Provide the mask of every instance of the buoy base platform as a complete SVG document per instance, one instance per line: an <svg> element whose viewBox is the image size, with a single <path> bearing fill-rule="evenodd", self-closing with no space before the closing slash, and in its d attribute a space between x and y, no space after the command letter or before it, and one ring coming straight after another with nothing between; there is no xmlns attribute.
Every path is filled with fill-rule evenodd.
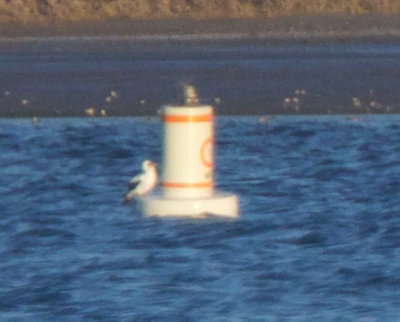
<svg viewBox="0 0 400 322"><path fill-rule="evenodd" d="M230 218L239 218L239 202L236 195L224 192L214 192L212 196L200 198L167 198L161 195L149 195L142 199L143 213L147 216L170 217L183 217L204 218L206 215Z"/></svg>

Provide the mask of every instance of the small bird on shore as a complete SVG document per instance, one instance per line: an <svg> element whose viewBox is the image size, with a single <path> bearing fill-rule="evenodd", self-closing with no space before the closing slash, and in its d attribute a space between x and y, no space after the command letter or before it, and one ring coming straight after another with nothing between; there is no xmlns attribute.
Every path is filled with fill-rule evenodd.
<svg viewBox="0 0 400 322"><path fill-rule="evenodd" d="M85 110L86 115L91 116L89 117L94 117L96 114L96 108L94 107L90 107L86 109Z"/></svg>
<svg viewBox="0 0 400 322"><path fill-rule="evenodd" d="M129 190L123 199L122 204L127 204L136 197L141 197L153 190L157 183L157 173L156 166L158 166L154 162L149 160L145 160L142 164L142 168L143 172L133 177L130 181L128 186Z"/></svg>
<svg viewBox="0 0 400 322"><path fill-rule="evenodd" d="M22 98L21 103L23 106L28 106L30 103L28 99L23 99Z"/></svg>

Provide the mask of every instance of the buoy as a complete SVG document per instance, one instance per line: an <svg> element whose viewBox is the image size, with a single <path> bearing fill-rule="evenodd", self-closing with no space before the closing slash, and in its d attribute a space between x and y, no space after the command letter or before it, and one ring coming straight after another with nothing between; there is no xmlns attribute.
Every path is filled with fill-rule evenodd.
<svg viewBox="0 0 400 322"><path fill-rule="evenodd" d="M195 88L191 86L184 86L184 105L167 105L162 108L161 113L164 128L162 161L161 190L158 194L152 194L142 198L143 212L148 216L182 216L201 217L208 215L221 216L235 218L239 216L239 208L237 196L231 193L214 191L214 118L213 107L209 105L202 105L199 101Z"/></svg>

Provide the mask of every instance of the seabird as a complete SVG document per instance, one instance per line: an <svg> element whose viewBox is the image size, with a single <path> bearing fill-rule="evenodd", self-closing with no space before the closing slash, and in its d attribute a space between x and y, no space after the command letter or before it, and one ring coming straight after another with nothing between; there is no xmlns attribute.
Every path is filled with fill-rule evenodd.
<svg viewBox="0 0 400 322"><path fill-rule="evenodd" d="M85 112L88 116L93 117L96 115L96 108L92 107L90 107L86 109L85 108Z"/></svg>
<svg viewBox="0 0 400 322"><path fill-rule="evenodd" d="M291 105L292 101L292 99L288 97L286 97L285 99L284 97L283 105L285 108L289 107Z"/></svg>
<svg viewBox="0 0 400 322"><path fill-rule="evenodd" d="M353 97L352 100L353 104L355 108L361 108L362 104L361 100L357 97Z"/></svg>
<svg viewBox="0 0 400 322"><path fill-rule="evenodd" d="M143 196L150 192L157 184L157 178L156 163L149 160L145 160L142 164L142 168L143 172L133 177L130 181L128 186L129 190L125 196L122 203L125 204L129 203L133 198Z"/></svg>

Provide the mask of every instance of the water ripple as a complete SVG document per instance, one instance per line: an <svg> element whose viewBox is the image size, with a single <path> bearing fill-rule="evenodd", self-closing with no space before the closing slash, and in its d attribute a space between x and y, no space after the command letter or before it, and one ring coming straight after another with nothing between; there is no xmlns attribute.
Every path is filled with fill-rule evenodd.
<svg viewBox="0 0 400 322"><path fill-rule="evenodd" d="M0 135L0 184L2 196L0 207L0 272L0 314L3 320L53 321L58 320L249 320L344 320L396 320L399 305L400 221L397 209L400 184L398 155L400 151L398 116L370 117L357 123L337 117L278 117L269 123L261 125L252 117L217 117L216 188L237 193L240 198L241 218L237 220L206 219L202 220L144 218L136 204L124 208L120 204L127 182L145 157L160 162L159 124L145 123L139 118L81 119L43 119L39 128L24 120L3 120Z"/></svg>

